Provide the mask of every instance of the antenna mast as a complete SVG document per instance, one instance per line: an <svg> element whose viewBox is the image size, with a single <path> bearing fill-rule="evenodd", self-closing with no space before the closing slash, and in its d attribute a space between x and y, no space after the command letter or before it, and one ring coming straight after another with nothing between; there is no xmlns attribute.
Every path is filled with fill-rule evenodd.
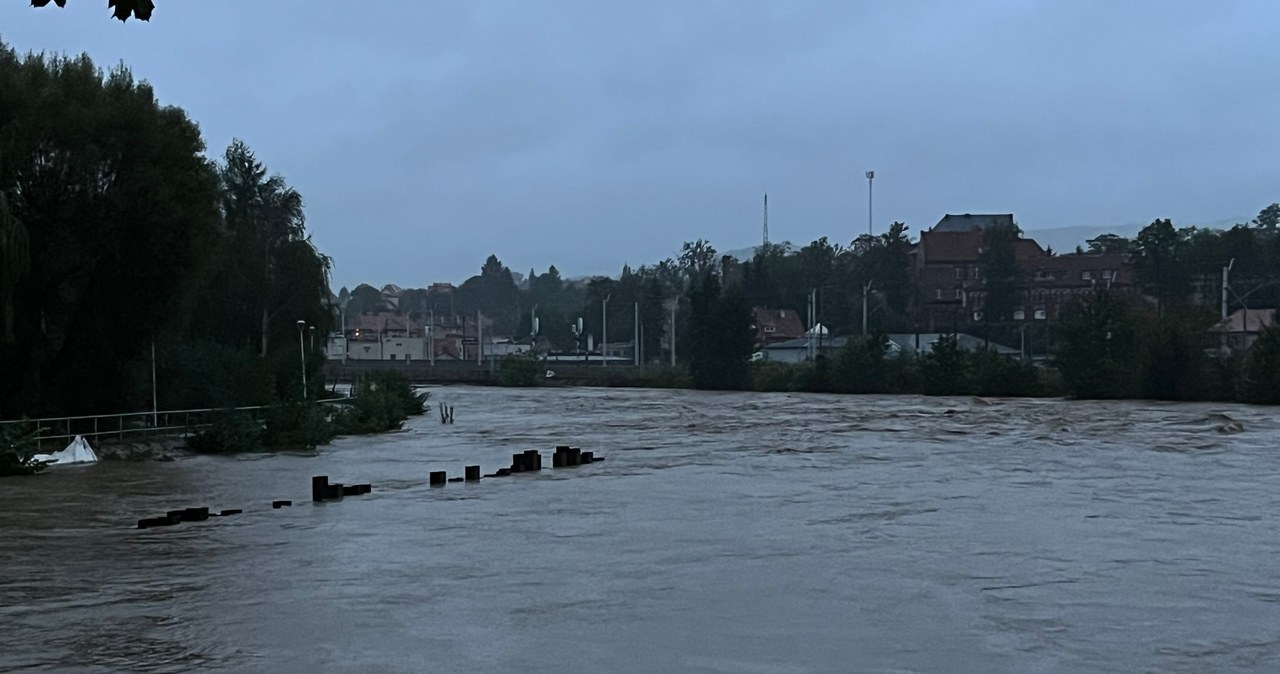
<svg viewBox="0 0 1280 674"><path fill-rule="evenodd" d="M769 243L768 216L768 207L767 192L764 195L764 206L763 229L763 243L768 246Z"/></svg>

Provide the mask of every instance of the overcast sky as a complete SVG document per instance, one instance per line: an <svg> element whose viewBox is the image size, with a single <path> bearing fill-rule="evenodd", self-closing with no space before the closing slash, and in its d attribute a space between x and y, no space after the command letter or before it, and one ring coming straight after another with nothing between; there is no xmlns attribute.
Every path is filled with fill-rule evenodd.
<svg viewBox="0 0 1280 674"><path fill-rule="evenodd" d="M1025 230L1080 225L1118 225L1168 217L1184 225L1252 215L1280 197L1280 3L1270 0L1037 2L1032 0L760 2L694 0L465 2L313 0L159 1L151 23L112 21L102 0L70 0L66 9L31 9L24 0L0 4L0 38L21 51L86 52L104 67L123 61L153 85L163 103L182 106L200 125L213 156L238 136L303 194L315 243L335 260L334 287L365 282L413 287L468 278L494 252L516 272L555 264L566 276L607 273L674 255L683 241L706 237L721 251L745 248L760 241L762 194L769 193L771 239L805 243L823 235L845 244L867 228L867 169L874 169L874 220L877 232L894 219L925 230L945 213L1012 212Z"/></svg>

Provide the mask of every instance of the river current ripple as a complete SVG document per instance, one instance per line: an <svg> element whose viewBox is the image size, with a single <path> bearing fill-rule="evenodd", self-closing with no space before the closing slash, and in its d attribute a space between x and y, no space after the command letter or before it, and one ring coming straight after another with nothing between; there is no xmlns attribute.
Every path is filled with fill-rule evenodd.
<svg viewBox="0 0 1280 674"><path fill-rule="evenodd" d="M340 440L314 454L184 457L173 463L111 463L0 481L0 671L466 672L1280 672L1280 424L1274 409L1232 405L584 389L447 388L433 389L433 400L455 405L456 424L442 427L433 416L416 417L402 433ZM489 473L520 450L577 445L608 457L605 463L431 489L426 472L479 463ZM138 518L199 505L245 509L243 515L144 531L132 528ZM307 498L314 473L345 483L371 482L373 494L313 506ZM272 499L294 499L295 507L271 510Z"/></svg>

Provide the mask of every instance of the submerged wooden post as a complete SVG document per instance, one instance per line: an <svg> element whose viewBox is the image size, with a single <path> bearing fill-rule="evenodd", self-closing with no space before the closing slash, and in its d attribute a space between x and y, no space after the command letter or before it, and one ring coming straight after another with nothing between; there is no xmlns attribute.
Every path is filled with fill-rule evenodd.
<svg viewBox="0 0 1280 674"><path fill-rule="evenodd" d="M512 462L510 470L512 473L521 472L527 469L525 465L525 455L522 453L517 453L512 455Z"/></svg>
<svg viewBox="0 0 1280 674"><path fill-rule="evenodd" d="M432 486L443 486L447 481L447 475L446 471L433 471L429 473L429 484Z"/></svg>
<svg viewBox="0 0 1280 674"><path fill-rule="evenodd" d="M313 476L312 481L312 490L313 502L320 502L327 498L328 492L328 476Z"/></svg>
<svg viewBox="0 0 1280 674"><path fill-rule="evenodd" d="M531 449L523 452L524 460L525 470L530 471L537 471L541 470L541 456L537 449Z"/></svg>
<svg viewBox="0 0 1280 674"><path fill-rule="evenodd" d="M464 472L466 481L479 481L481 477L480 465L471 465L465 467Z"/></svg>
<svg viewBox="0 0 1280 674"><path fill-rule="evenodd" d="M581 452L580 457L580 464L589 464L593 462L594 456L593 452L587 451L589 452Z"/></svg>

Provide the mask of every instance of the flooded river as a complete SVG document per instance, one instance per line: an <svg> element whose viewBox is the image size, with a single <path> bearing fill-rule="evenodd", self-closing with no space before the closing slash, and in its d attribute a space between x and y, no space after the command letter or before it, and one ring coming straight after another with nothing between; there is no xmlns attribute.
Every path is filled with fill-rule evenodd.
<svg viewBox="0 0 1280 674"><path fill-rule="evenodd" d="M584 389L439 388L432 397L456 405L454 426L429 416L414 419L402 434L340 440L313 455L197 456L170 463L111 463L0 481L0 671L455 672L1280 672L1280 422L1274 409L1229 405L1031 401ZM510 462L513 451L558 445L573 444L608 457L605 463L431 489L426 473L479 463L486 473ZM135 520L177 507L244 508L243 515L161 529L135 530ZM308 501L315 473L346 483L371 482L373 494L315 506ZM271 510L272 499L293 499L295 507Z"/></svg>

